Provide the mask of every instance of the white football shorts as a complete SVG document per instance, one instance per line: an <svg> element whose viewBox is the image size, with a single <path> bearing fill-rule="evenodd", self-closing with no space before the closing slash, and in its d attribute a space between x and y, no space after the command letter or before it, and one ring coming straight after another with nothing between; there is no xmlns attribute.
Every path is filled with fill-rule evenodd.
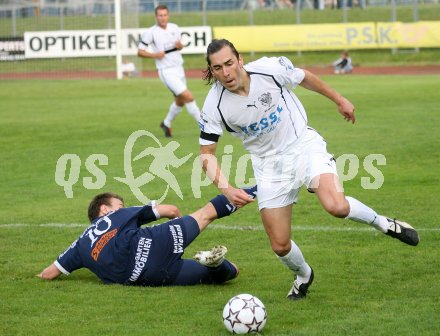
<svg viewBox="0 0 440 336"><path fill-rule="evenodd" d="M336 162L332 155L327 152L325 140L313 129L308 127L296 142L294 146L288 154L281 154L269 155L263 158L252 157L252 162L255 176L258 188L258 197L259 209L268 208L277 208L286 206L297 202L300 189L304 185L308 188L312 186L312 180L321 174L330 173L337 176Z"/></svg>
<svg viewBox="0 0 440 336"><path fill-rule="evenodd" d="M184 69L182 66L178 66L174 67L166 68L158 71L160 79L171 92L176 96L177 96L184 92L187 88L186 79Z"/></svg>

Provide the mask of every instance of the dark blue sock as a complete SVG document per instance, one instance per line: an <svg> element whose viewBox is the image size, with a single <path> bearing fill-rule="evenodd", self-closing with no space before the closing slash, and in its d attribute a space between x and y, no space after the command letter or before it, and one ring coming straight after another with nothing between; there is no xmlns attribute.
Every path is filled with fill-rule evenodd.
<svg viewBox="0 0 440 336"><path fill-rule="evenodd" d="M217 218L221 218L227 216L228 216L237 210L237 208L231 204L225 196L221 194L217 196L210 201L213 205L217 213Z"/></svg>
<svg viewBox="0 0 440 336"><path fill-rule="evenodd" d="M210 201L213 205L217 213L217 218L221 218L227 216L228 216L237 210L237 208L230 203L226 197L227 196L221 195L219 195ZM245 188L241 189L243 190L247 193L254 199L256 196L257 190L257 186L253 187L249 188Z"/></svg>
<svg viewBox="0 0 440 336"><path fill-rule="evenodd" d="M219 284L235 278L238 274L236 269L229 261L225 259L222 264L215 268L209 267L208 268L213 282Z"/></svg>

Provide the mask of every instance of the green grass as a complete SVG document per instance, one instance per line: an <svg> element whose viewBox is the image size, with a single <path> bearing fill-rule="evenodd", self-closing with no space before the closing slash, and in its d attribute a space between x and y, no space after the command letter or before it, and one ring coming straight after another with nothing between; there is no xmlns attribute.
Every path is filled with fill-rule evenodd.
<svg viewBox="0 0 440 336"><path fill-rule="evenodd" d="M406 246L360 224L336 219L324 213L314 196L303 191L294 212L292 235L315 270L316 279L308 298L301 302L288 302L285 297L293 278L271 251L254 203L229 217L212 224L187 250L186 256L219 243L229 246L229 258L241 268L241 275L226 285L177 288L133 288L103 285L86 269L53 282L43 282L34 276L56 258L83 230L84 226L48 227L47 223L86 224L86 206L94 195L105 190L112 190L125 196L128 206L139 203L128 187L113 178L124 175L123 150L129 134L139 129L149 130L165 145L169 141L164 139L158 126L172 98L157 79L64 81L0 81L0 88L0 225L0 335L21 335L228 335L221 322L221 312L226 301L235 294L249 292L259 297L268 309L268 321L262 335L438 335L438 302L440 298L438 258L439 222L436 212L440 193L438 170L440 137L439 132L438 95L440 84L439 76L330 76L323 78L353 101L357 108L357 123L353 125L344 122L329 101L301 88L296 90L308 111L310 123L327 139L329 151L338 156L351 153L358 155L360 162L371 153L385 154L387 165L378 167L386 180L379 190L363 190L360 178L372 176L362 168L355 179L343 183L346 193L359 199L383 214L406 219L420 230L421 242L417 248ZM174 138L181 145L175 153L180 157L192 153L193 157L180 168L171 170L178 180L184 196L183 201L171 191L164 202L178 205L185 214L205 204L217 192L213 186L203 187L201 198L194 198L189 177L198 151L198 131L189 115L184 111L173 124ZM72 199L66 198L63 188L54 183L57 158L66 153L78 154L82 163L81 173ZM94 153L108 156L108 165L100 167L107 176L105 186L97 191L83 187L83 177L94 177L84 166L87 157ZM236 138L226 135L219 142L218 153L222 155L225 144L233 144L233 167L244 152ZM165 187L163 180L155 179L141 189L151 198L161 197ZM189 85L201 106L208 88L199 81L190 80ZM149 162L132 163L137 173L145 171ZM251 227L247 230L224 229L233 225ZM3 224L24 224L24 226L7 226Z"/></svg>
<svg viewBox="0 0 440 336"><path fill-rule="evenodd" d="M23 62L19 61L15 62L0 62L0 73L4 74L21 73L30 73L38 72L53 73L69 71L98 71L112 72L116 73L116 62L114 57L97 57L95 58L44 59L34 59ZM398 66L427 65L440 65L440 49L420 49L419 52L405 52L393 53L389 50L355 50L349 52L356 67ZM264 56L278 56L283 55L291 58L296 66L301 67L316 66L327 67L340 55L334 51L316 51L312 52L303 52L299 54L294 52L242 54L246 63ZM206 63L205 58L201 55L184 55L185 65L185 69L202 69L206 68ZM156 71L156 67L154 61L150 59L139 59L133 55L132 60L137 63L137 68L146 71Z"/></svg>

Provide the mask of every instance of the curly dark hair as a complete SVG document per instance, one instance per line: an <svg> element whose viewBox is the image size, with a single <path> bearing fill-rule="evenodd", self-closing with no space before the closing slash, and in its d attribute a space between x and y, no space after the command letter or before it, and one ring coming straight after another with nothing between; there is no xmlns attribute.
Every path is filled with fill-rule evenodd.
<svg viewBox="0 0 440 336"><path fill-rule="evenodd" d="M203 72L203 80L205 80L207 85L212 85L215 81L215 79L213 75L211 70L211 66L210 55L211 55L221 50L222 48L227 47L231 48L231 49L233 53L237 58L238 59L239 58L239 54L235 47L229 40L223 39L215 39L208 45L206 59L207 63L207 67Z"/></svg>

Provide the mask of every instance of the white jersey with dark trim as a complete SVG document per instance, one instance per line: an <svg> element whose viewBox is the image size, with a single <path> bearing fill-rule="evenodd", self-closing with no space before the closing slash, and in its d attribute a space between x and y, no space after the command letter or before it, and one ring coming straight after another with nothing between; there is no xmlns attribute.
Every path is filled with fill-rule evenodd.
<svg viewBox="0 0 440 336"><path fill-rule="evenodd" d="M139 49L146 50L151 47L150 51L155 52L165 51L165 56L161 59L155 59L156 66L158 70L177 66L181 66L184 62L180 51L176 49L175 45L181 38L181 33L179 27L173 23L168 23L165 30L156 24L145 31L142 35L138 47Z"/></svg>
<svg viewBox="0 0 440 336"><path fill-rule="evenodd" d="M250 77L250 90L248 96L242 96L232 93L226 89L218 82L213 85L206 98L202 111L200 125L201 130L200 145L214 144L223 132L223 127L235 136L240 137L245 147L250 153L260 157L270 154L283 153L289 153L293 144L305 130L307 125L307 117L304 107L296 96L291 90L303 81L305 75L303 70L294 67L290 60L284 57L265 57L244 66Z"/></svg>

